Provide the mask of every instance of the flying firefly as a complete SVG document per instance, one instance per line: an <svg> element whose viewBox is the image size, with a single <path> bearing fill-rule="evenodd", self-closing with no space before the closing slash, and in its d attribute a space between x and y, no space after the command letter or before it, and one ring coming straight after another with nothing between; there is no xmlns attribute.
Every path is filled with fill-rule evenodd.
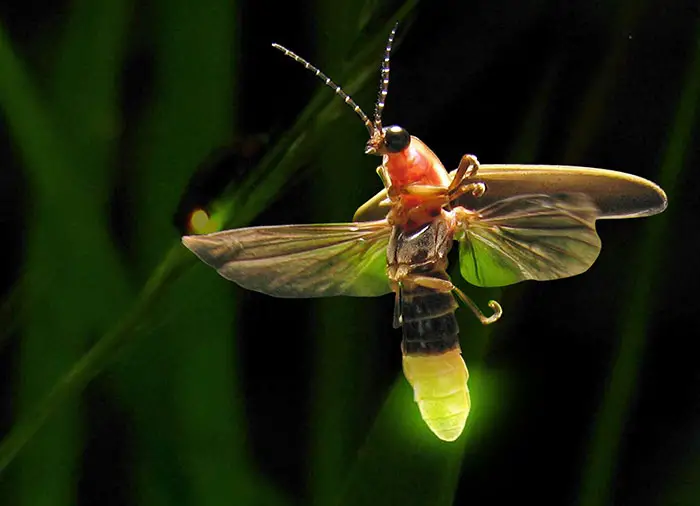
<svg viewBox="0 0 700 506"><path fill-rule="evenodd" d="M277 297L378 296L394 292L393 326L402 329L403 369L426 425L443 441L454 441L462 433L470 410L468 372L461 355L455 310L462 301L484 325L500 319L502 308L496 301L489 301L490 314L485 314L455 285L447 274L448 254L456 240L459 244L459 270L466 281L479 287L500 287L526 280L555 280L583 273L595 262L602 245L595 229L595 220L649 216L663 211L668 203L663 190L652 182L630 174L587 167L535 165L481 165L474 155L464 155L455 170L450 173L427 145L398 125L382 126L382 116L389 83L391 49L396 31L396 25L388 38L381 67L380 86L373 119L369 118L350 96L315 66L277 43L272 46L304 66L331 88L360 118L370 134L364 152L383 158L377 170L385 188L360 207L350 223L251 227L182 237L183 244L225 278L243 287Z"/></svg>

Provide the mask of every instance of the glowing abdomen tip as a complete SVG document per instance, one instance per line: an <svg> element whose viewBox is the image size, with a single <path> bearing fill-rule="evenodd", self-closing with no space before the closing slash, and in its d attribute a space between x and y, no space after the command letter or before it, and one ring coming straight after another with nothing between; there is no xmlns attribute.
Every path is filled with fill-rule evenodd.
<svg viewBox="0 0 700 506"><path fill-rule="evenodd" d="M403 356L403 366L405 375L414 390L414 398L418 405L423 419L428 426L439 439L446 441L454 441L460 436L464 428L470 409L470 399L467 386L468 372L458 349L440 355L432 356Z"/></svg>

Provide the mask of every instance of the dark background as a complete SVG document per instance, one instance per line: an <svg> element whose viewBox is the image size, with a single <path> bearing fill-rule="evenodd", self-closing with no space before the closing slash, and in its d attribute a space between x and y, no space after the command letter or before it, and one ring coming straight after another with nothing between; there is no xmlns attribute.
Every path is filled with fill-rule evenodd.
<svg viewBox="0 0 700 506"><path fill-rule="evenodd" d="M472 413L463 437L451 445L437 441L423 424L401 372L400 333L391 328L392 299L279 300L239 289L197 262L177 244L192 209L203 205L232 225L346 221L380 186L375 159L362 155L366 134L359 121L304 69L268 46L276 41L306 57L343 85L371 113L383 41L399 4L372 2L103 1L47 2L36 0L0 4L0 214L4 259L0 340L0 433L7 435L0 450L2 505L311 504L506 504L517 500L560 505L696 505L700 499L700 378L696 364L697 314L697 102L700 91L700 5L686 0L420 2L399 25L384 124L398 123L427 143L451 170L464 153L474 153L482 163L577 164L629 172L658 182L669 195L667 212L647 219L598 222L603 248L597 263L583 276L547 283L526 283L501 290L470 290L455 269L451 275L483 308L492 296L505 307L502 321L484 330L467 310L459 310L463 354L471 373Z"/></svg>

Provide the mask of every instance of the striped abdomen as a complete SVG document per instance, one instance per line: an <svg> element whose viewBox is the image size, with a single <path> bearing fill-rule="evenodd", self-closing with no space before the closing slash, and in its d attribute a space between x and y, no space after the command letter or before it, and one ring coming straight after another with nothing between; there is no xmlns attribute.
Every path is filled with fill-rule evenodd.
<svg viewBox="0 0 700 506"><path fill-rule="evenodd" d="M414 398L418 405L423 419L432 431L442 440L453 441L461 434L470 410L470 399L467 385L468 373L460 352L457 321L454 314L457 304L450 292L441 292L421 286L414 286L410 290L404 289L401 295L401 310L403 334L403 367L405 375L414 390ZM435 271L421 275L450 280L444 271Z"/></svg>

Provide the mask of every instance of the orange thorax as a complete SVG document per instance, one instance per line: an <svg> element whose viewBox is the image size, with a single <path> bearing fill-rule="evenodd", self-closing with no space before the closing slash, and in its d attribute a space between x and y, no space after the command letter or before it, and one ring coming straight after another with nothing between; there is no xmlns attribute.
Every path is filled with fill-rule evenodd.
<svg viewBox="0 0 700 506"><path fill-rule="evenodd" d="M450 181L446 170L436 155L421 141L417 138L412 136L410 145L401 152L385 154L383 161L391 181L392 189L399 195L403 189L413 184L443 187L447 187ZM442 203L429 204L425 196L401 194L400 198L401 206L405 212L422 205L426 212L414 213L412 222L428 222L441 210ZM413 223L417 225L421 223Z"/></svg>

